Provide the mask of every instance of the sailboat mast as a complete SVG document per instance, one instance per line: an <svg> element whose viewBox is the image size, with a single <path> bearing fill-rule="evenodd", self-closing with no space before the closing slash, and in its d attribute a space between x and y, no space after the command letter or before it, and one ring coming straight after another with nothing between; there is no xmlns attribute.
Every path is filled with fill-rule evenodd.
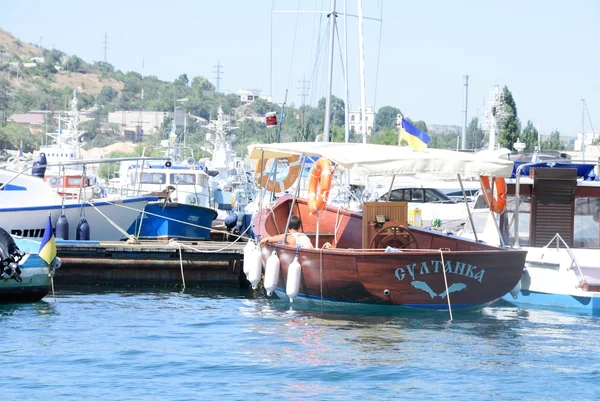
<svg viewBox="0 0 600 401"><path fill-rule="evenodd" d="M335 10L336 4L336 0L331 0L331 11L329 15L330 21L329 47L328 58L328 67L327 90L326 97L325 116L324 125L323 142L329 142L330 136L330 127L331 105L332 84L333 66L335 25L337 16Z"/></svg>
<svg viewBox="0 0 600 401"><path fill-rule="evenodd" d="M363 19L362 0L358 0L358 24L359 46L360 81L361 105L361 119L362 123L361 127L362 133L362 142L367 144L367 133L366 110L365 76L364 55L363 25Z"/></svg>
<svg viewBox="0 0 600 401"><path fill-rule="evenodd" d="M345 138L345 143L349 143L349 97L348 80L349 82L348 73L348 40L347 25L348 27L347 18L347 0L344 0L344 70L345 102L345 108L344 112L345 120L344 124Z"/></svg>

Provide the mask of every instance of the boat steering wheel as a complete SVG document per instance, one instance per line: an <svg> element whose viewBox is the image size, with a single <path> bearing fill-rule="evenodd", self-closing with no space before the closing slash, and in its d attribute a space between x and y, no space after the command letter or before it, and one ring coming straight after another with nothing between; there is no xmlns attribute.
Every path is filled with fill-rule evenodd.
<svg viewBox="0 0 600 401"><path fill-rule="evenodd" d="M400 249L406 249L410 248L414 249L418 249L419 245L417 240L413 233L405 227L401 225L393 226L383 227L374 234L369 246L370 249L384 249L389 246ZM384 235L387 230L388 234Z"/></svg>

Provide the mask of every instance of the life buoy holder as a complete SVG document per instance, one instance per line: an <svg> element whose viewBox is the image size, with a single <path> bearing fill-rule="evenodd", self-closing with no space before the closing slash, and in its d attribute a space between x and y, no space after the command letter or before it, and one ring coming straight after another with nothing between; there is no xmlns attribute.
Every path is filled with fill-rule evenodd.
<svg viewBox="0 0 600 401"><path fill-rule="evenodd" d="M308 187L308 207L310 214L316 214L325 209L328 199L332 183L332 172L330 160L320 157L310 170L310 179Z"/></svg>
<svg viewBox="0 0 600 401"><path fill-rule="evenodd" d="M496 177L494 180L494 192L492 195L491 184L491 176L480 176L481 186L484 199L486 203L491 210L498 214L502 213L506 210L507 194L507 187L505 179L502 177Z"/></svg>
<svg viewBox="0 0 600 401"><path fill-rule="evenodd" d="M271 192L283 192L292 186L299 176L300 168L300 156L289 156L289 157L282 158L288 161L288 171L286 177L277 177L276 181L269 179L270 171L266 171L267 162L271 159L263 159L262 164L260 159L257 161L256 170L256 175L261 187L266 189ZM277 162L276 158L273 162Z"/></svg>

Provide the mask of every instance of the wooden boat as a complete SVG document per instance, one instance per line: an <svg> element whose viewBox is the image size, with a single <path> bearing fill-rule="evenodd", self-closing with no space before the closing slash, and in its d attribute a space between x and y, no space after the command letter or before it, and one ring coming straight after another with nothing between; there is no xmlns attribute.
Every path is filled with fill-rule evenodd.
<svg viewBox="0 0 600 401"><path fill-rule="evenodd" d="M268 243L261 248L264 263L274 250L280 261L280 272L275 292L285 298L289 267L297 255L301 270L297 299L319 307L326 305L384 305L436 310L468 310L479 309L493 302L512 290L519 283L527 252L488 245L464 238L409 226L407 222L407 202L364 202L362 211L351 211L329 204L318 215L310 214L307 199L285 196L263 208L254 218L255 232L262 237L284 234L289 217L293 214L300 217L302 224L300 231L310 237L315 249L293 247L288 245ZM348 146L357 144L313 144L288 144L256 145L251 150L251 156L277 157L280 153L291 152L329 157L339 166L375 172L383 166L394 174L409 168L406 159L402 159L400 148L372 145ZM444 163L439 158L441 153L432 150L428 154L412 155L425 173L445 168L450 172L457 170L465 171L469 162L477 163L470 155L456 155L463 163ZM492 166L491 171L508 173L503 166ZM481 172L490 171L484 167Z"/></svg>

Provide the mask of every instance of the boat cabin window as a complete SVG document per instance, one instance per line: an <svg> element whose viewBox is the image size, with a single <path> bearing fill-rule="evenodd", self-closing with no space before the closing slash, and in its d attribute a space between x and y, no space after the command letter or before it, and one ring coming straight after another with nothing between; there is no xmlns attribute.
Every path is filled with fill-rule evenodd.
<svg viewBox="0 0 600 401"><path fill-rule="evenodd" d="M162 173L143 173L141 176L141 183L144 184L165 184L166 182L166 174Z"/></svg>
<svg viewBox="0 0 600 401"><path fill-rule="evenodd" d="M204 174L198 174L198 181L197 179L198 185L199 185L203 187L207 187L207 176Z"/></svg>
<svg viewBox="0 0 600 401"><path fill-rule="evenodd" d="M600 248L600 221L599 217L600 211L600 199L589 197L577 197L575 200L574 228L573 247ZM530 220L530 198L525 196L521 198L519 217L519 235L520 245L529 244ZM509 196L509 201L507 206L510 238L510 244L514 243L514 207L515 205L513 196Z"/></svg>
<svg viewBox="0 0 600 401"><path fill-rule="evenodd" d="M67 180L67 186L70 187L80 187L82 182L82 178L80 177L69 177ZM87 181L86 184L88 184Z"/></svg>
<svg viewBox="0 0 600 401"><path fill-rule="evenodd" d="M191 173L176 173L170 175L170 180L171 184L176 185L195 185L196 181L196 177L195 174Z"/></svg>

